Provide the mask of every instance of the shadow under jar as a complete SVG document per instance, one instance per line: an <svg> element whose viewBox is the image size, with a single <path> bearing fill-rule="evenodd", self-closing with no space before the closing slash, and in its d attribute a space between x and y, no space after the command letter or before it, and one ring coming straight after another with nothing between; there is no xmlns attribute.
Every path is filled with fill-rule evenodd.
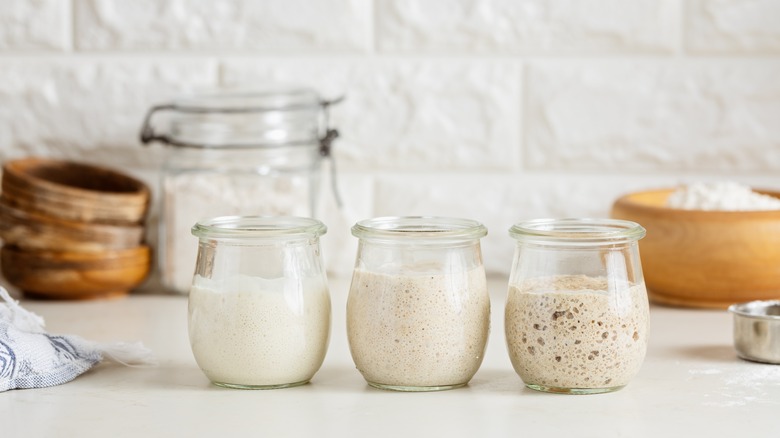
<svg viewBox="0 0 780 438"><path fill-rule="evenodd" d="M358 222L351 231L359 240L358 253L347 304L347 327L350 350L357 368L371 386L382 389L405 391L432 391L456 388L467 384L481 365L489 332L490 305L479 239L487 234L486 228L478 222L464 219L426 217L385 217Z"/></svg>
<svg viewBox="0 0 780 438"><path fill-rule="evenodd" d="M638 373L646 353L649 306L639 258L638 242L645 234L645 229L633 222L607 219L574 219L546 220L519 223L510 228L510 234L517 242L505 311L505 334L510 358L515 370L529 388L549 392L576 394L589 394L615 391L623 387Z"/></svg>
<svg viewBox="0 0 780 438"><path fill-rule="evenodd" d="M329 339L331 305L325 272L320 257L319 238L327 228L315 219L291 217L246 217L232 216L201 221L193 227L192 233L200 239L196 268L189 296L189 338L196 361L203 372L215 385L243 389L268 389L289 387L307 383L323 364Z"/></svg>

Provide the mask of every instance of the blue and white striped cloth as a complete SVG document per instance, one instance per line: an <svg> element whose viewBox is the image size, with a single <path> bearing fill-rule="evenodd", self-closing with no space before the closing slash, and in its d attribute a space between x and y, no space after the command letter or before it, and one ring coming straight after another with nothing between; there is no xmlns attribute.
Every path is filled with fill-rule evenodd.
<svg viewBox="0 0 780 438"><path fill-rule="evenodd" d="M85 372L105 358L127 365L152 364L149 350L139 343L114 343L102 344L88 341L76 336L56 336L45 333L43 318L21 307L17 301L13 300L5 289L0 286L0 392L15 389L48 387L68 382Z"/></svg>

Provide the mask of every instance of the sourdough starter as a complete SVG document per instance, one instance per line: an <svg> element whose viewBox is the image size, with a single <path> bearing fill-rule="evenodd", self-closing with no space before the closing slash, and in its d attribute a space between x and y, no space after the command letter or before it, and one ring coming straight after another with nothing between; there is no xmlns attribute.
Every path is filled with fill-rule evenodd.
<svg viewBox="0 0 780 438"><path fill-rule="evenodd" d="M484 268L480 267L471 270L444 274L404 273L393 275L355 270L347 305L347 326L351 353L358 369L369 383L381 386L418 387L458 386L467 383L476 372L482 362L488 335L490 307Z"/></svg>
<svg viewBox="0 0 780 438"><path fill-rule="evenodd" d="M648 302L644 284L633 284L583 276L560 276L536 279L510 286L505 316L505 326L508 349L513 366L525 383L550 388L572 389L577 388L615 388L624 386L639 370L644 358L647 346Z"/></svg>
<svg viewBox="0 0 780 438"><path fill-rule="evenodd" d="M318 278L307 281L266 280L258 277L238 276L219 282L197 276L189 295L189 335L193 352L198 364L209 379L216 383L249 386L270 386L307 382L321 366L327 349L330 321L330 299L324 280Z"/></svg>

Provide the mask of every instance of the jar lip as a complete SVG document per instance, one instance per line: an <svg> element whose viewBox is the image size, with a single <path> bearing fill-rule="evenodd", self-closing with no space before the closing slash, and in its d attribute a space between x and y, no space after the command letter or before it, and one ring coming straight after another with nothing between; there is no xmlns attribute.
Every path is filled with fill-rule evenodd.
<svg viewBox="0 0 780 438"><path fill-rule="evenodd" d="M191 229L192 234L200 238L254 239L277 238L316 238L326 233L327 227L319 220L305 217L285 216L220 216L199 221Z"/></svg>
<svg viewBox="0 0 780 438"><path fill-rule="evenodd" d="M564 219L538 219L520 222L513 225L509 231L510 236L520 242L590 244L616 243L636 241L646 236L646 230L636 222L614 219L580 218L566 218Z"/></svg>
<svg viewBox="0 0 780 438"><path fill-rule="evenodd" d="M205 91L181 96L173 101L172 105L175 110L186 112L255 112L303 109L319 109L322 105L322 100L315 90L303 87L278 85L264 89L225 89Z"/></svg>
<svg viewBox="0 0 780 438"><path fill-rule="evenodd" d="M477 221L469 219L431 216L387 216L368 219L357 222L351 229L353 236L360 238L397 240L404 239L443 241L443 240L471 240L478 239L487 235L487 229L484 225Z"/></svg>

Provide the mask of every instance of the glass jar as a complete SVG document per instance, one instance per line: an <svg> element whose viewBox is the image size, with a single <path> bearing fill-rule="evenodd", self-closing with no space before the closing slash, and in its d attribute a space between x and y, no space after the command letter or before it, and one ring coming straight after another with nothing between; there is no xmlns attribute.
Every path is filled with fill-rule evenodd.
<svg viewBox="0 0 780 438"><path fill-rule="evenodd" d="M378 388L405 391L428 391L450 389L465 385L475 374L482 362L489 331L490 305L479 240L488 232L482 224L471 220L428 217L386 217L360 221L352 229L353 235L359 238L358 252L347 305L347 328L350 350L356 366L370 385Z"/></svg>
<svg viewBox="0 0 780 438"><path fill-rule="evenodd" d="M510 229L510 234L517 242L505 311L505 328L508 351L515 370L529 388L542 391L577 394L609 392L622 388L637 374L644 359L647 343L649 306L639 258L638 242L645 234L644 228L634 222L606 219L573 219L545 220L518 223Z"/></svg>
<svg viewBox="0 0 780 438"><path fill-rule="evenodd" d="M217 215L275 215L314 216L319 192L320 171L323 157L329 157L332 140L338 136L337 131L328 127L327 108L335 102L323 101L314 91L301 88L259 92L218 92L185 97L168 104L152 107L146 116L141 134L142 143L158 141L168 145L161 175L161 216L158 243L158 261L163 285L180 293L187 293L193 270L196 247L189 235L190 226L199 220ZM152 120L156 113L160 127L155 131Z"/></svg>
<svg viewBox="0 0 780 438"><path fill-rule="evenodd" d="M197 262L189 297L189 337L193 353L200 368L212 382L220 386L247 389L283 388L307 383L321 366L325 356L329 339L331 306L327 282L320 255L319 237L326 232L326 227L315 219L292 217L242 217L232 216L201 221L192 228L192 233L199 238Z"/></svg>

